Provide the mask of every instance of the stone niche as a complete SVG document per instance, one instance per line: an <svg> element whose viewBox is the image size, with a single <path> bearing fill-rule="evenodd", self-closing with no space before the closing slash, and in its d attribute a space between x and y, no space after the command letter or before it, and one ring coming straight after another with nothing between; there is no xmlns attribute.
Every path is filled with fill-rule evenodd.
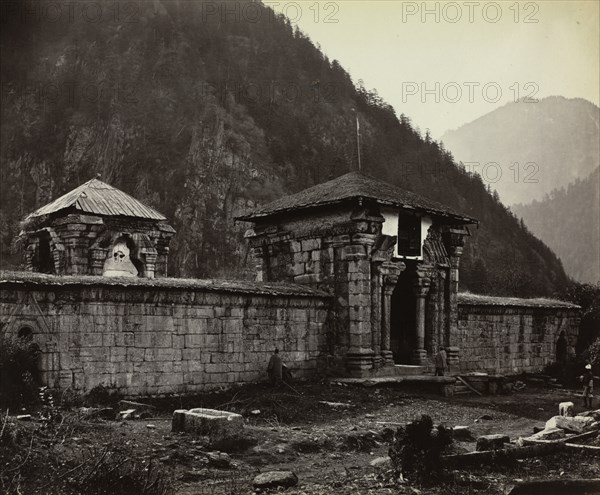
<svg viewBox="0 0 600 495"><path fill-rule="evenodd" d="M134 218L113 218L105 216L76 213L59 215L29 224L21 233L20 238L24 248L26 268L30 271L61 275L81 275L136 276L148 278L163 277L167 276L169 244L175 230L165 222Z"/></svg>

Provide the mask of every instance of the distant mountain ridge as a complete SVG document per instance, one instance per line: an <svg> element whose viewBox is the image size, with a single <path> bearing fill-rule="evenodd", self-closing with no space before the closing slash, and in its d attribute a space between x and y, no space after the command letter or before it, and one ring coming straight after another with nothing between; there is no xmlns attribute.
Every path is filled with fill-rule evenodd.
<svg viewBox="0 0 600 495"><path fill-rule="evenodd" d="M543 199L544 195L555 189L567 186L575 180L587 177L600 163L600 108L588 101L580 98L569 99L559 96L551 96L535 102L518 101L509 103L455 130L447 131L441 138L445 146L458 161L481 164L470 168L481 173L486 164L496 163L487 167L482 175L485 182L498 192L504 204L522 203Z"/></svg>
<svg viewBox="0 0 600 495"><path fill-rule="evenodd" d="M577 180L566 188L554 190L541 201L534 201L526 205L518 204L511 207L512 211L523 220L532 233L548 244L561 259L568 274L579 282L600 283L600 169L596 168L594 172L582 180Z"/></svg>

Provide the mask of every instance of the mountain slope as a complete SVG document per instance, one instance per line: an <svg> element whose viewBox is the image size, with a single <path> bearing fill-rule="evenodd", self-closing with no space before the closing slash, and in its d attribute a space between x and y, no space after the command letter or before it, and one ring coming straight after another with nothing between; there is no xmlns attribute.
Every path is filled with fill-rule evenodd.
<svg viewBox="0 0 600 495"><path fill-rule="evenodd" d="M139 3L136 21L110 18L94 24L77 17L52 23L24 23L16 16L3 17L1 34L3 103L1 110L0 185L2 268L16 265L19 257L8 246L18 231L18 221L31 211L96 175L165 214L178 232L171 246L170 274L197 277L241 276L249 274L243 233L248 224L235 223L233 217L250 208L350 171L356 162L354 108L360 117L363 168L368 173L480 219L482 224L469 241L462 260L461 285L474 291L515 295L550 295L567 281L557 256L519 225L518 221L485 187L480 177L454 165L452 157L442 147L414 131L408 118L395 112L375 94L355 85L339 63L330 61L284 18L253 2L237 2L238 8L260 9L253 23L232 15L208 15L205 6L220 7L212 1L157 0Z"/></svg>
<svg viewBox="0 0 600 495"><path fill-rule="evenodd" d="M481 172L486 164L494 162L499 165L489 165L484 172L484 180L497 190L502 201L506 204L529 202L533 199L540 200L553 189L565 187L576 179L587 177L600 163L600 109L591 102L581 99L569 99L555 96L542 99L536 103L521 100L507 104L462 127L444 134L442 140L458 161L479 163L477 170Z"/></svg>
<svg viewBox="0 0 600 495"><path fill-rule="evenodd" d="M518 204L511 207L517 216L522 218L529 229L538 237L548 244L561 259L568 274L579 282L596 283L600 282L600 171L598 168L584 180L577 180L566 188L556 189L540 201L534 201L526 205Z"/></svg>

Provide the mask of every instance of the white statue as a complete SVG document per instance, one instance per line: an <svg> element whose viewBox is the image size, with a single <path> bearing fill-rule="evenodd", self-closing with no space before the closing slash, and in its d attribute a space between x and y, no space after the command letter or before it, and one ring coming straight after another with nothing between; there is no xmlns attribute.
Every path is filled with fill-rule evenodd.
<svg viewBox="0 0 600 495"><path fill-rule="evenodd" d="M138 271L130 259L130 250L124 241L118 241L113 246L109 253L109 257L105 261L104 266L103 275L109 277L135 277L138 275Z"/></svg>

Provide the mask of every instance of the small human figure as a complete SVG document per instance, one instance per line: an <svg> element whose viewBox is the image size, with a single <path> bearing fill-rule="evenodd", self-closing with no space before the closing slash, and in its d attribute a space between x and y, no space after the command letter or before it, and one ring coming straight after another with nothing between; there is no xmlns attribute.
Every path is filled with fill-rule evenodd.
<svg viewBox="0 0 600 495"><path fill-rule="evenodd" d="M435 356L435 376L444 376L444 373L447 368L447 355L444 347L440 347L438 351Z"/></svg>
<svg viewBox="0 0 600 495"><path fill-rule="evenodd" d="M557 363L561 364L565 364L567 360L567 351L568 343L564 331L561 331L556 343L556 359Z"/></svg>
<svg viewBox="0 0 600 495"><path fill-rule="evenodd" d="M592 396L594 378L591 364L587 364L585 368L586 370L584 374L580 378L583 385L583 398L585 407L592 407L592 402L593 394Z"/></svg>
<svg viewBox="0 0 600 495"><path fill-rule="evenodd" d="M280 356L279 355L279 349L275 348L274 352L269 361L267 369L269 375L270 381L272 386L279 386L282 380L283 368L283 364Z"/></svg>

